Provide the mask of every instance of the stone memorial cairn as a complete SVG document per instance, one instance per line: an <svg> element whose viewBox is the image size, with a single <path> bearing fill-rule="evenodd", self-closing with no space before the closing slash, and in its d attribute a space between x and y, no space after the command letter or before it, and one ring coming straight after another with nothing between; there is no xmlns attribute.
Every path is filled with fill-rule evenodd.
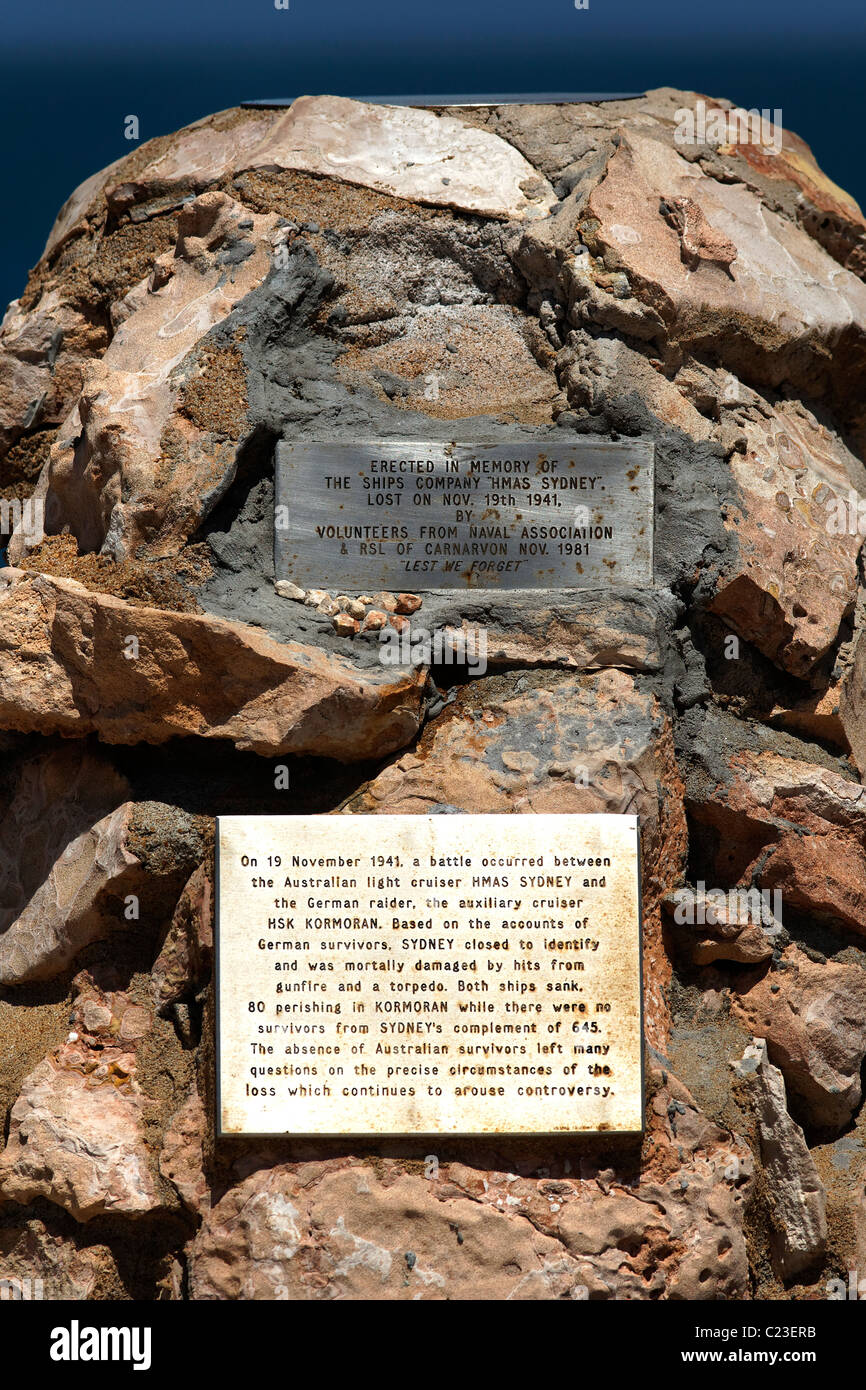
<svg viewBox="0 0 866 1390"><path fill-rule="evenodd" d="M732 1299L824 1296L866 1268L861 1068L866 1052L866 663L859 556L866 489L866 223L796 135L738 120L727 104L663 88L635 101L418 110L307 96L286 109L228 110L137 148L73 192L0 336L0 492L6 567L0 571L0 1112L0 1282L50 1298ZM215 1140L212 958L214 816L317 813L626 812L641 816L647 1120L641 1137ZM274 570L274 454L278 441L483 440L550 446L572 437L645 440L655 448L655 584L575 589L349 592L323 569L313 590ZM482 630L485 662L384 663L383 632Z"/></svg>

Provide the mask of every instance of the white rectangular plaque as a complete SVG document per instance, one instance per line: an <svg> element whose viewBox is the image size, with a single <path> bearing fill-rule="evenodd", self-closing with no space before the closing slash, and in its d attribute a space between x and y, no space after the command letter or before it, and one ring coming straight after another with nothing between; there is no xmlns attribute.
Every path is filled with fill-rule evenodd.
<svg viewBox="0 0 866 1390"><path fill-rule="evenodd" d="M276 452L275 576L307 588L339 589L356 594L364 590L499 589L577 588L618 585L650 586L653 578L653 444L640 440L605 441L583 437L540 444L435 443L403 440L317 444L280 442Z"/></svg>
<svg viewBox="0 0 866 1390"><path fill-rule="evenodd" d="M218 1104L221 1135L638 1132L643 1128L642 1065L641 914L637 817L624 815L466 815L220 817L218 824Z"/></svg>

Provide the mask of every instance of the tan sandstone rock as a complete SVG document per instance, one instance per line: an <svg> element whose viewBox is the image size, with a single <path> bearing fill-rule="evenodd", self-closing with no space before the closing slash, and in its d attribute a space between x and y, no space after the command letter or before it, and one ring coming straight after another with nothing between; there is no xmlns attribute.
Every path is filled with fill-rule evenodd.
<svg viewBox="0 0 866 1390"><path fill-rule="evenodd" d="M111 1076L95 1084L88 1075L46 1059L26 1078L24 1090L12 1109L9 1139L0 1160L0 1196L27 1206L39 1197L60 1206L82 1223L102 1214L134 1215L149 1212L161 1205L143 1135L143 1101L132 1083L117 1085Z"/></svg>
<svg viewBox="0 0 866 1390"><path fill-rule="evenodd" d="M409 741L418 728L422 674L388 674L382 669L364 675L314 649L276 643L255 629L228 621L135 606L72 581L6 569L0 573L0 717L6 728L79 736L96 731L106 743L161 742L184 734L230 739L239 747L265 753L311 752L350 760L384 754ZM138 656L127 660L130 637L138 642Z"/></svg>

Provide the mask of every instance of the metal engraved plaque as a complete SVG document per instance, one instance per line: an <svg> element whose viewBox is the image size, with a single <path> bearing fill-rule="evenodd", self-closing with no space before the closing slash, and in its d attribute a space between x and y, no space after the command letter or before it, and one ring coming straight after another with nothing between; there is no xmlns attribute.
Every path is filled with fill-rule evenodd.
<svg viewBox="0 0 866 1390"><path fill-rule="evenodd" d="M217 994L219 1131L227 1135L316 1135L637 1132L643 1129L641 935L637 817L624 815L468 815L221 817L218 824Z"/></svg>
<svg viewBox="0 0 866 1390"><path fill-rule="evenodd" d="M277 444L275 575L305 588L410 591L451 588L484 589L575 588L617 584L652 585L653 537L653 445L645 441L599 441L583 438L543 444L437 444L405 440L348 444Z"/></svg>

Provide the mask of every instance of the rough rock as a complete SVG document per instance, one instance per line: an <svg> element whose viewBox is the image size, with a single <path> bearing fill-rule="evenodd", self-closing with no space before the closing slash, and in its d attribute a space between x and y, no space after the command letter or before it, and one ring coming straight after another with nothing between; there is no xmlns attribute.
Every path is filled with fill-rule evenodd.
<svg viewBox="0 0 866 1390"><path fill-rule="evenodd" d="M47 1059L28 1077L21 1096L12 1109L9 1139L0 1161L0 1196L27 1205L40 1197L56 1204L83 1222L106 1213L142 1214L159 1205L142 1135L142 1102L134 1093L125 1093L110 1080L94 1086L84 1074L58 1069Z"/></svg>
<svg viewBox="0 0 866 1390"><path fill-rule="evenodd" d="M838 700L838 713L840 722L851 751L852 759L862 780L866 775L866 634L866 608L861 594L858 602L853 637L843 662L838 684L834 692Z"/></svg>
<svg viewBox="0 0 866 1390"><path fill-rule="evenodd" d="M344 808L352 814L422 814L460 812L568 813L573 812L636 814L641 818L647 1035L654 1045L662 1046L666 1034L667 1007L663 993L670 970L661 940L660 898L681 878L685 851L685 823L679 808L680 784L671 749L668 724L655 699L639 689L631 675L614 669L583 677L512 674L474 682L426 728L415 749L392 762Z"/></svg>
<svg viewBox="0 0 866 1390"><path fill-rule="evenodd" d="M790 703L773 705L766 720L772 726L792 733L807 741L812 741L846 754L851 753L851 747L845 731L842 715L839 689L831 683L829 687Z"/></svg>
<svg viewBox="0 0 866 1390"><path fill-rule="evenodd" d="M48 533L69 526L84 550L103 549L120 560L144 546L150 555L172 554L219 501L235 477L237 452L262 422L261 412L247 410L253 389L245 380L245 328L232 311L269 277L278 296L283 283L292 309L307 317L336 283L329 262L346 277L346 268L325 241L319 248L323 271L315 273L283 255L296 233L272 212L254 213L223 190L211 189L178 207L174 248L154 258L151 272L111 304L112 336L89 369L42 472L36 496L44 503ZM545 181L504 141L426 112L384 108L328 98L304 99L276 120L256 155L230 131L222 149L222 165L197 166L203 131L190 135L191 162L184 167L182 140L176 167L186 186L198 189L234 171L307 169L389 191L404 178L381 163L398 129L421 143L425 152L410 160L411 144L403 144L406 186L425 186L430 201L510 217L545 215L555 198ZM430 361L424 313L397 357L374 343L364 371L397 382L413 357L422 404L431 396L430 373L438 366L434 397L445 414L450 394L462 391L467 402L481 398L492 352L513 377L533 382L538 408L546 417L556 389L532 359L513 308L491 304L489 310L474 307L479 295L468 286L451 296L452 346L464 339L458 360L450 363L444 342ZM150 175L161 190L172 184L172 157L163 154L132 181L105 188L110 209L129 214L147 195ZM346 155L382 127L386 142L372 156L380 174L353 166ZM396 274L404 278L411 248L404 243L390 273L380 260L375 272L397 294ZM19 530L9 553L16 563L41 537ZM321 131L332 141L349 140L344 151L322 152ZM150 342L147 373L142 372L138 344ZM498 175L503 197L490 200L491 175ZM393 258L393 237L387 237L382 254ZM10 355L15 351L15 323L9 323ZM220 141L212 130L207 145L214 154ZM410 283L405 290L416 299L420 286ZM424 259L442 265L431 247ZM440 159L447 163L447 175L436 172ZM36 387L28 381L21 386L26 396ZM370 300L373 286L357 287ZM23 394L17 409L27 419Z"/></svg>
<svg viewBox="0 0 866 1390"><path fill-rule="evenodd" d="M276 216L247 218L244 209L224 193L208 192L181 210L175 254L158 257L149 280L136 286L115 308L115 334L100 361L88 370L79 401L62 428L37 488L49 530L58 516L70 527L84 551L106 546L120 559L145 542L155 556L177 548L178 537L186 538L232 480L238 445L246 432L244 387L231 379L238 374L238 350L232 341L206 343L208 334L271 269L277 233ZM10 549L13 559L41 538L37 534L28 540L21 533ZM140 343L150 343L146 370L142 369ZM126 506L131 489L136 506Z"/></svg>
<svg viewBox="0 0 866 1390"><path fill-rule="evenodd" d="M801 1129L788 1115L784 1081L781 1072L769 1063L766 1042L756 1040L747 1048L737 1069L753 1090L758 1122L763 1170L768 1189L776 1237L776 1249L782 1275L789 1279L802 1272L824 1255L827 1243L826 1194Z"/></svg>
<svg viewBox="0 0 866 1390"><path fill-rule="evenodd" d="M770 412L763 400L731 379L729 396L743 405L726 413L733 426L742 430L745 448L732 454L729 462L739 501L730 507L724 523L737 537L737 563L720 577L710 608L767 656L796 676L804 676L835 645L843 619L852 615L857 589L857 558L863 537L840 526L860 505L861 464L831 432L798 403L781 402Z"/></svg>
<svg viewBox="0 0 866 1390"><path fill-rule="evenodd" d="M320 175L330 175L422 203L434 203L491 216L515 218L544 217L557 199L546 180L511 146L496 136L476 130L453 118L416 109L373 105L336 97L302 97L276 122L261 145L252 154L248 167L296 168Z"/></svg>
<svg viewBox="0 0 866 1390"><path fill-rule="evenodd" d="M801 139L776 128L777 154L739 136L680 139L682 119L708 98L664 88L635 100L417 110L313 96L282 109L233 109L138 147L74 191L0 333L0 479L3 497L35 503L11 540L15 569L0 578L0 952L23 943L51 982L1 990L0 1098L15 1107L0 1168L0 1261L91 1297L470 1298L744 1299L811 1296L866 1228L858 1185L866 864L864 664L860 510L866 494L866 223L855 203L824 176ZM417 1148L273 1141L215 1139L209 1132L212 1075L209 884L213 812L306 812L637 811L642 824L648 1128L642 1140L475 1141L424 1178ZM651 441L657 470L652 590L425 592L419 612L394 595L338 594L326 565L307 594L273 568L274 451L279 440L478 440L546 448L574 435ZM684 883L781 895L782 932L735 918L689 926L661 914ZM404 655L417 633L485 635L483 658L433 664ZM113 937L130 874L141 880L143 916ZM767 1042L752 1084L728 1066L752 1035ZM270 759L309 754L282 789ZM81 941L88 976L60 979ZM39 1230L24 1203L47 1202Z"/></svg>
<svg viewBox="0 0 866 1390"><path fill-rule="evenodd" d="M75 997L67 1040L27 1076L10 1116L9 1136L0 1160L0 1198L26 1205L41 1198L63 1208L81 1223L102 1215L136 1216L160 1210L167 1204L155 1172L145 1132L147 1100L137 1081L139 1048L151 1032L153 1014L124 991L106 991L84 971L73 982Z"/></svg>
<svg viewBox="0 0 866 1390"><path fill-rule="evenodd" d="M796 947L787 948L778 967L756 980L751 976L735 986L732 1004L735 1015L756 1037L766 1039L770 1061L782 1071L788 1092L796 1098L805 1122L819 1128L837 1130L846 1125L862 1099L860 1071L866 1052L866 971L859 965L830 962L816 964Z"/></svg>
<svg viewBox="0 0 866 1390"><path fill-rule="evenodd" d="M8 985L57 975L85 946L105 931L106 898L123 899L142 884L139 861L126 848L132 808L126 804L68 844L20 916L11 922L0 940L0 983Z"/></svg>
<svg viewBox="0 0 866 1390"><path fill-rule="evenodd" d="M213 898L210 871L202 864L195 871L181 893L164 941L152 971L152 986L155 1003L161 1011L170 1005L195 995L208 982L213 954Z"/></svg>
<svg viewBox="0 0 866 1390"><path fill-rule="evenodd" d="M0 832L0 984L50 977L60 972L84 946L103 933L111 907L108 899L121 898L141 885L140 863L126 846L131 814L128 785L105 758L83 747L71 746L25 760L7 773L8 792Z"/></svg>
<svg viewBox="0 0 866 1390"><path fill-rule="evenodd" d="M60 424L80 392L88 363L108 345L104 327L89 323L68 304L57 289L51 289L42 298L36 310L24 310L18 300L10 304L0 326L0 443L7 448L14 445L25 433L37 428L44 431ZM33 482L26 470L19 483ZM63 347L61 370L57 369L57 357Z"/></svg>
<svg viewBox="0 0 866 1390"><path fill-rule="evenodd" d="M479 1172L459 1163L440 1164L429 1180L393 1161L284 1164L258 1169L227 1192L206 1216L191 1249L190 1282L193 1299L499 1300L657 1298L713 1299L747 1297L748 1267L741 1219L752 1185L752 1157L740 1140L707 1121L684 1088L672 1080L654 1097L644 1175L639 1185L624 1185L613 1168L581 1163L581 1176L533 1177L493 1170Z"/></svg>
<svg viewBox="0 0 866 1390"><path fill-rule="evenodd" d="M784 906L838 921L857 933L866 933L866 788L833 769L773 753L744 750L729 756L724 783L707 785L695 810L703 822L718 831L719 845L714 868L721 881L751 885L753 877L761 888L779 893Z"/></svg>
<svg viewBox="0 0 866 1390"><path fill-rule="evenodd" d="M203 1170L203 1147L207 1126L206 1111L197 1091L193 1090L186 1102L167 1124L158 1164L162 1176L173 1184L185 1206L195 1214L200 1214L210 1206L210 1194Z"/></svg>
<svg viewBox="0 0 866 1390"><path fill-rule="evenodd" d="M768 932L760 911L756 915L748 902L718 904L704 893L693 890L679 890L665 899L664 908L672 919L682 947L688 959L697 965L707 965L719 960L755 965L770 959L773 954L773 937L782 928L772 921Z"/></svg>
<svg viewBox="0 0 866 1390"><path fill-rule="evenodd" d="M0 718L6 728L79 736L96 732L106 743L160 742L186 734L233 741L237 747L264 753L310 752L350 760L387 753L409 741L418 728L421 678L415 673L358 675L347 662L333 661L314 649L276 644L253 629L223 620L134 606L71 581L7 569L0 573ZM138 656L128 659L130 637L138 642Z"/></svg>
<svg viewBox="0 0 866 1390"><path fill-rule="evenodd" d="M452 117L440 117L420 109L392 108L327 96L299 98L288 111L226 111L196 122L170 141L158 140L145 144L135 161L120 160L84 182L67 200L49 236L45 252L50 253L83 222L106 189L109 203L116 208L148 203L156 196L200 191L243 169L276 170L301 169L376 188L413 200L503 217L543 216L554 200L551 189L510 143L494 135L480 133ZM121 178L132 163L133 177Z"/></svg>
<svg viewBox="0 0 866 1390"><path fill-rule="evenodd" d="M60 745L34 756L32 748L7 762L2 792L3 815L0 843L2 890L0 897L0 987L56 978L87 947L138 920L159 923L172 909L191 865L202 856L202 825L181 810L150 802L134 803L129 784L105 755L84 743ZM151 848L155 837L161 842L158 852Z"/></svg>
<svg viewBox="0 0 866 1390"><path fill-rule="evenodd" d="M101 1290L110 1287L116 1277L113 1258L108 1245L90 1243L79 1246L74 1240L51 1231L42 1220L31 1218L24 1221L0 1222L0 1298L16 1300L76 1301L98 1298Z"/></svg>
<svg viewBox="0 0 866 1390"><path fill-rule="evenodd" d="M782 669L804 679L833 648L854 610L858 577L858 554L862 540L855 523L866 487L862 461L802 403L779 401L747 384L729 370L688 361L668 380L631 346L605 336L570 343L556 357L572 401L607 413L618 425L634 418L634 395L637 390L647 412L646 427L660 421L696 445L723 450L727 458L724 482L716 482L715 514L722 517L727 541L695 560L690 580L699 579L703 603ZM686 509L682 497L672 504L679 525L693 509L697 498ZM676 477L676 487L694 489L698 479ZM669 506L656 519L663 538ZM704 537L709 540L710 526L704 521Z"/></svg>
<svg viewBox="0 0 866 1390"><path fill-rule="evenodd" d="M0 1197L26 1205L41 1197L67 1210L80 1223L108 1214L141 1215L163 1206L144 1136L144 1099L135 1080L135 1047L148 1026L146 1012L123 997L89 993L78 1003L72 1031L66 1043L30 1073L11 1112L9 1137L0 1159Z"/></svg>
<svg viewBox="0 0 866 1390"><path fill-rule="evenodd" d="M608 267L623 270L639 303L664 324L665 351L702 353L724 335L726 363L734 370L774 388L786 379L811 394L823 388L838 395L863 374L866 336L866 288L856 275L844 269L800 227L756 199L746 186L706 175L698 163L687 161L672 145L634 129L624 136L606 167L606 175L588 197L587 212L592 221L586 243L606 253ZM683 233L660 212L660 203L686 197L712 231L737 251L732 263L703 258L693 270L683 254Z"/></svg>
<svg viewBox="0 0 866 1390"><path fill-rule="evenodd" d="M758 143L737 140L724 150L724 162L745 175L744 181L759 189L765 198L776 198L792 210L801 224L838 262L862 278L866 265L866 220L854 199L824 174L806 142L790 130L782 130L780 150L768 152Z"/></svg>

